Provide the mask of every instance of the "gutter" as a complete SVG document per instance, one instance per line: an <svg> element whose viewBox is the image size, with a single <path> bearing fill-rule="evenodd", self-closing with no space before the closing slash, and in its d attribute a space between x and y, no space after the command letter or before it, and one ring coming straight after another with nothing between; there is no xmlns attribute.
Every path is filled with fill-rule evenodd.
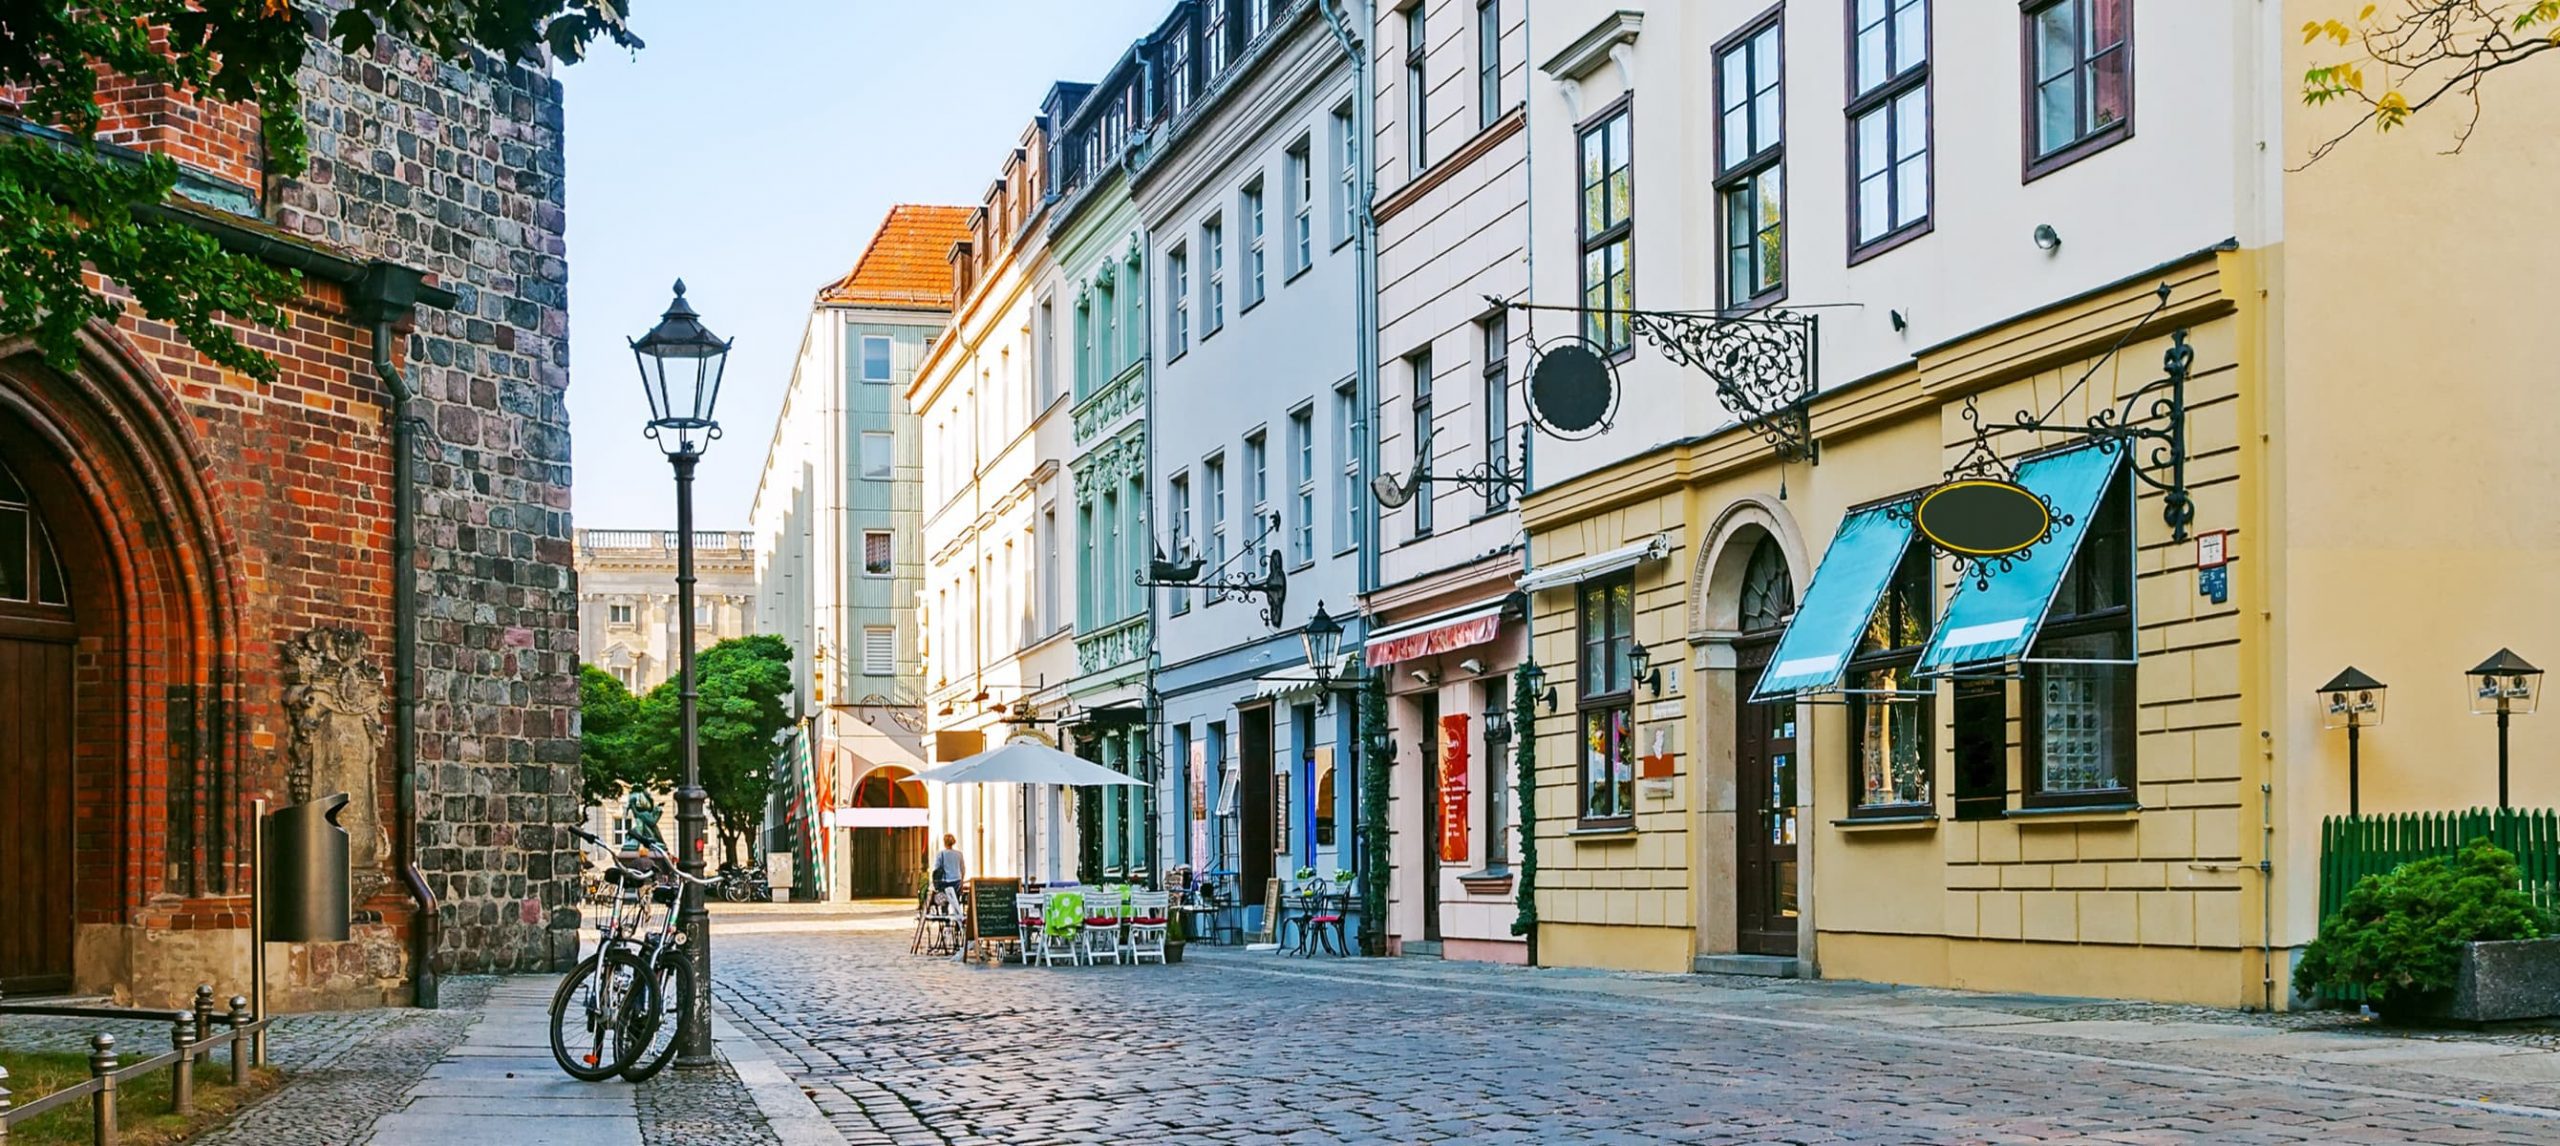
<svg viewBox="0 0 2560 1146"><path fill-rule="evenodd" d="M419 909L411 929L414 1002L420 1008L435 1009L440 991L432 957L437 947L440 918L438 897L426 881L418 860L417 779L417 653L418 611L415 580L416 514L414 463L417 430L424 422L412 410L415 393L391 358L395 323L407 320L419 303L447 310L457 301L454 293L426 284L421 271L377 260L346 285L353 316L371 324L373 368L392 399L391 417L394 530L391 558L393 572L395 736L399 874Z"/></svg>
<svg viewBox="0 0 2560 1146"><path fill-rule="evenodd" d="M1355 385L1363 428L1357 495L1367 493L1379 472L1377 412L1379 379L1375 255L1375 165L1367 144L1374 141L1374 99L1367 78L1366 39L1350 25L1349 0L1320 0L1316 6L1332 35L1348 56L1354 99L1353 134L1362 144L1358 150L1360 165L1354 207L1355 299ZM1379 516L1374 510L1357 515L1361 539L1356 591L1363 600L1379 586L1381 536ZM1355 613L1365 633L1366 611Z"/></svg>

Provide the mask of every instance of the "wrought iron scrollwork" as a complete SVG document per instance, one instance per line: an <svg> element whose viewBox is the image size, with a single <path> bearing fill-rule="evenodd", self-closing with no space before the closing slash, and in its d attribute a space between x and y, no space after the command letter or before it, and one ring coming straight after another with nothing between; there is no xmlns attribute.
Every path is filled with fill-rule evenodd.
<svg viewBox="0 0 2560 1146"><path fill-rule="evenodd" d="M1242 571L1201 576L1202 559L1194 558L1178 564L1159 558L1151 562L1147 572L1136 574L1133 581L1139 586L1202 590L1218 600L1244 602L1259 597L1263 600L1261 614L1267 625L1275 629L1281 627L1287 588L1287 578L1281 554L1276 546L1264 550L1265 568L1258 574Z"/></svg>
<svg viewBox="0 0 2560 1146"><path fill-rule="evenodd" d="M1988 590L1991 577L2012 570L2031 561L2037 547L2049 540L2055 527L2076 524L2075 515L2059 512L2050 498L2037 493L2046 510L2047 528L2029 547L2005 555L1986 557L1937 551L1949 558L1960 579L1971 579L1978 590ZM1914 525L1917 501L1913 500L1887 507L1884 512L1889 520L1905 525Z"/></svg>
<svg viewBox="0 0 2560 1146"><path fill-rule="evenodd" d="M1648 311L1627 312L1632 328L1672 360L1703 372L1713 381L1717 396L1742 424L1768 440L1783 461L1812 461L1817 456L1809 425L1809 408L1817 383L1817 317L1787 310L1771 310L1737 318Z"/></svg>

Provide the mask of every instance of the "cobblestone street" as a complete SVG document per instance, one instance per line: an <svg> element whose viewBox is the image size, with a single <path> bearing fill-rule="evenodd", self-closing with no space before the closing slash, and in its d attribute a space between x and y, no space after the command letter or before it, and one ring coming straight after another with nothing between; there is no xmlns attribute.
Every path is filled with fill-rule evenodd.
<svg viewBox="0 0 2560 1146"><path fill-rule="evenodd" d="M2534 1037L2425 1038L2373 1031L2344 1016L2253 1016L2191 1009L1803 982L1492 968L1418 961L1302 960L1196 947L1182 966L1047 969L963 964L909 955L903 918L793 922L723 924L720 998L852 1143L1101 1142L1196 1136L1229 1141L1653 1142L1672 1141L2550 1142L2560 1138L2560 1058Z"/></svg>

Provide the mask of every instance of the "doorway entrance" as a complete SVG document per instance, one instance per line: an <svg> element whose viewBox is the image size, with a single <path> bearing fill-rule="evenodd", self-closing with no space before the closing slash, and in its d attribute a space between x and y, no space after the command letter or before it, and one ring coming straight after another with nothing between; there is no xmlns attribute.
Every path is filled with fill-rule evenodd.
<svg viewBox="0 0 2560 1146"><path fill-rule="evenodd" d="M1273 870L1274 837L1273 764L1273 709L1266 704L1240 710L1238 777L1243 785L1239 810L1241 825L1241 852L1238 858L1238 890L1245 904L1260 904Z"/></svg>
<svg viewBox="0 0 2560 1146"><path fill-rule="evenodd" d="M1744 953L1792 957L1798 952L1799 901L1797 705L1792 700L1768 703L1741 703L1736 706L1735 748L1738 950ZM1763 674L1794 605L1792 581L1784 555L1775 539L1763 535L1751 555L1742 586L1736 656L1736 687L1746 693Z"/></svg>
<svg viewBox="0 0 2560 1146"><path fill-rule="evenodd" d="M927 808L923 785L902 768L884 766L867 773L856 784L851 805L854 809L897 809L888 815L856 816L876 821L913 819L920 822L855 826L848 831L846 894L853 898L909 898L916 895L934 845L927 838L929 829L921 824Z"/></svg>
<svg viewBox="0 0 2560 1146"><path fill-rule="evenodd" d="M13 994L62 991L70 988L73 960L73 858L72 815L75 628L66 581L47 530L19 476L0 463L0 904L9 905L0 914L0 990Z"/></svg>
<svg viewBox="0 0 2560 1146"><path fill-rule="evenodd" d="M1417 757L1424 789L1417 810L1417 837L1422 843L1422 875L1423 941L1436 942L1442 941L1441 902L1440 814L1442 783L1442 762L1438 694L1426 693L1416 698L1415 709L1422 735L1421 751Z"/></svg>

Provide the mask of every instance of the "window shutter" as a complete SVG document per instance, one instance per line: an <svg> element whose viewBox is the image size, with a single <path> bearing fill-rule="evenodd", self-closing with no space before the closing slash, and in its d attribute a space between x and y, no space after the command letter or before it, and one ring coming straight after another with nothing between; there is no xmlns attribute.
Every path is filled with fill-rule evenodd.
<svg viewBox="0 0 2560 1146"><path fill-rule="evenodd" d="M895 629L886 627L868 627L863 632L863 670L866 675L895 675Z"/></svg>

